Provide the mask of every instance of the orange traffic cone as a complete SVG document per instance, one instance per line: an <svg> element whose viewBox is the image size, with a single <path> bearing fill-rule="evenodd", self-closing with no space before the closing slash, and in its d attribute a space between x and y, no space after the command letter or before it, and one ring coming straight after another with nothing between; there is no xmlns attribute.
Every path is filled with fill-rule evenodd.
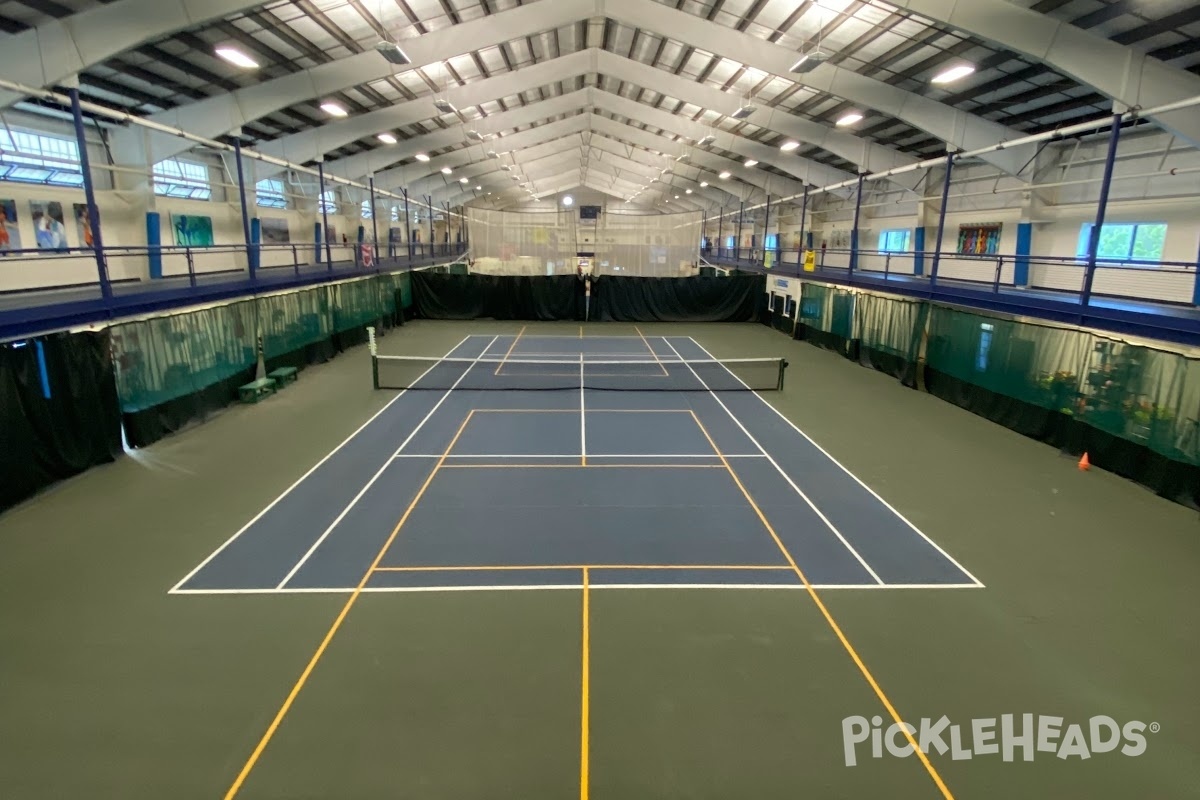
<svg viewBox="0 0 1200 800"><path fill-rule="evenodd" d="M1082 457L1078 463L1078 468L1082 471L1086 471L1090 469L1090 462L1089 458L1088 453L1085 452Z"/></svg>

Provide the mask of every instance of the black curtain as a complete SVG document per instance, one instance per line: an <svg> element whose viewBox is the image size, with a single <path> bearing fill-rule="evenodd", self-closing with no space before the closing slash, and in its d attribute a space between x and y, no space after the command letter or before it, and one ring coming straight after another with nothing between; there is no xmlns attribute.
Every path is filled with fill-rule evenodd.
<svg viewBox="0 0 1200 800"><path fill-rule="evenodd" d="M16 344L0 346L0 510L10 507L47 486L101 463L111 462L121 453L120 412L107 332L58 334Z"/></svg>
<svg viewBox="0 0 1200 800"><path fill-rule="evenodd" d="M508 320L573 320L582 318L582 284L575 276L518 276L462 275L412 272L412 291L415 316L431 319L452 319L459 320L485 318Z"/></svg>
<svg viewBox="0 0 1200 800"><path fill-rule="evenodd" d="M585 305L585 283L574 276L507 276L434 274L420 272L412 275L415 316L433 319L575 320L583 319ZM765 277L760 274L728 277L646 278L603 276L592 282L590 316L591 320L637 322L668 321L721 321L740 322L754 320L759 302L765 290Z"/></svg>

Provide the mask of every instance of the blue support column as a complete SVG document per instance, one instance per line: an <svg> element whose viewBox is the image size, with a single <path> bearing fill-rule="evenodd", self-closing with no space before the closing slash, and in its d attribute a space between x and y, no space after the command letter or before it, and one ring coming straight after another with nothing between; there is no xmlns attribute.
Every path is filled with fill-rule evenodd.
<svg viewBox="0 0 1200 800"><path fill-rule="evenodd" d="M1200 252L1198 252L1196 264L1196 277L1194 281L1192 300L1192 304L1195 305L1200 306Z"/></svg>
<svg viewBox="0 0 1200 800"><path fill-rule="evenodd" d="M1018 287L1029 287L1029 273L1032 237L1032 223L1026 222L1020 222L1017 226L1016 255L1014 263L1014 285Z"/></svg>
<svg viewBox="0 0 1200 800"><path fill-rule="evenodd" d="M744 211L744 201L741 201L739 205L739 212L736 237L735 242L735 260L740 260L739 257L741 246L741 240Z"/></svg>
<svg viewBox="0 0 1200 800"><path fill-rule="evenodd" d="M249 276L252 281L256 278L258 265L257 260L257 251L252 245L249 216L245 186L245 180L240 139L240 131L235 131L233 135L234 143L234 150L244 241L247 253Z"/></svg>
<svg viewBox="0 0 1200 800"><path fill-rule="evenodd" d="M1096 219L1089 238L1088 255L1081 297L1081 304L1087 306L1090 300L1098 254L1098 249L1106 214L1116 155L1120 137L1120 125L1123 114L1117 111L1113 117L1097 208Z"/></svg>
<svg viewBox="0 0 1200 800"><path fill-rule="evenodd" d="M102 297L106 300L112 299L112 291L103 244L100 222L89 158L78 89L73 85L68 91L71 103L75 134L79 155L88 220L92 235L92 247L94 251L98 276Z"/></svg>
<svg viewBox="0 0 1200 800"><path fill-rule="evenodd" d="M803 252L806 249L805 232L807 209L809 197L809 187L806 183L804 187L801 216L799 230L800 253L798 253L799 265L798 272L802 270L804 261Z"/></svg>
<svg viewBox="0 0 1200 800"><path fill-rule="evenodd" d="M375 186L373 175L368 177L368 184L372 217L372 228L374 255L377 265L380 255L380 247L377 222L378 212L376 199Z"/></svg>
<svg viewBox="0 0 1200 800"><path fill-rule="evenodd" d="M321 223L314 223L314 263L320 263L323 237L323 233Z"/></svg>
<svg viewBox="0 0 1200 800"><path fill-rule="evenodd" d="M161 218L159 212L147 212L146 217L149 275L150 279L162 279L161 231Z"/></svg>
<svg viewBox="0 0 1200 800"><path fill-rule="evenodd" d="M914 275L920 276L924 274L924 254L926 235L926 231L924 226L917 226L914 231Z"/></svg>
<svg viewBox="0 0 1200 800"><path fill-rule="evenodd" d="M430 255L436 254L434 220L433 215L432 196L424 196L428 214L429 226L429 239Z"/></svg>
<svg viewBox="0 0 1200 800"><path fill-rule="evenodd" d="M254 262L256 270L261 264L261 221L257 218L250 219L250 239Z"/></svg>
<svg viewBox="0 0 1200 800"><path fill-rule="evenodd" d="M949 151L946 158L945 173L935 241L935 250L933 254L930 276L931 286L936 285L937 276L944 236L945 221L947 210L949 193L953 171L954 153Z"/></svg>
<svg viewBox="0 0 1200 800"><path fill-rule="evenodd" d="M405 214L403 231L404 229L406 240L407 256L410 260L413 255L413 242L410 228L411 224L411 216L409 204L409 197L406 187L402 191L404 202L404 210Z"/></svg>
<svg viewBox="0 0 1200 800"><path fill-rule="evenodd" d="M319 197L318 202L321 209L322 219L322 237L325 243L325 250L326 262L328 271L332 272L333 267L332 260L331 244L329 234L327 206L324 201L325 185L324 163L323 158L318 161L319 193Z"/></svg>
<svg viewBox="0 0 1200 800"><path fill-rule="evenodd" d="M860 170L857 181L856 201L850 240L851 246L851 250L849 262L849 276L852 277L857 266L859 245L859 235L858 231L860 223L861 205L865 173Z"/></svg>
<svg viewBox="0 0 1200 800"><path fill-rule="evenodd" d="M767 257L769 242L769 226L771 205L770 202L770 195L768 192L766 203L764 225L763 244L762 251L763 249L762 262L765 268L769 265Z"/></svg>

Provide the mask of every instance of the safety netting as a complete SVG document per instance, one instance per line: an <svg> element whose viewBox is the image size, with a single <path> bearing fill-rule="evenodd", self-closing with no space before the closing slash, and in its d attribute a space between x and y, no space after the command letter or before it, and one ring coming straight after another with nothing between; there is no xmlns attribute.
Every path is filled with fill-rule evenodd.
<svg viewBox="0 0 1200 800"><path fill-rule="evenodd" d="M699 249L703 219L700 211L671 214L650 214L642 215L607 213L601 214L597 227L595 250L595 269L600 274L641 277L687 277L699 274Z"/></svg>
<svg viewBox="0 0 1200 800"><path fill-rule="evenodd" d="M468 207L467 214L473 263L471 271L478 274L540 276L576 273L575 211L543 212L517 212L482 209Z"/></svg>

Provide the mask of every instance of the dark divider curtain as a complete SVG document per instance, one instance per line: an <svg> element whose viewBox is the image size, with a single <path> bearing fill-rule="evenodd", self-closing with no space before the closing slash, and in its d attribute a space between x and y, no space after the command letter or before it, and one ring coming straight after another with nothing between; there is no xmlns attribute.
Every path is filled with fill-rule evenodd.
<svg viewBox="0 0 1200 800"><path fill-rule="evenodd" d="M21 343L0 346L0 512L54 482L70 477L98 464L112 461L122 452L118 398L107 332L59 334Z"/></svg>
<svg viewBox="0 0 1200 800"><path fill-rule="evenodd" d="M590 319L605 321L648 322L656 321L741 322L755 319L759 301L765 290L765 277L758 274L732 277L648 278L602 276L592 283ZM467 319L576 320L584 318L584 283L573 276L522 276L456 275L413 273L412 284L416 316L433 319Z"/></svg>
<svg viewBox="0 0 1200 800"><path fill-rule="evenodd" d="M411 276L412 293L415 315L422 318L459 320L483 318L510 320L573 320L582 318L582 284L575 276L511 276L439 274L415 271Z"/></svg>
<svg viewBox="0 0 1200 800"><path fill-rule="evenodd" d="M757 319L757 311L766 291L766 277L761 275L741 275L725 277L650 278L603 276L594 284L590 318L605 321L642 322L750 322Z"/></svg>

